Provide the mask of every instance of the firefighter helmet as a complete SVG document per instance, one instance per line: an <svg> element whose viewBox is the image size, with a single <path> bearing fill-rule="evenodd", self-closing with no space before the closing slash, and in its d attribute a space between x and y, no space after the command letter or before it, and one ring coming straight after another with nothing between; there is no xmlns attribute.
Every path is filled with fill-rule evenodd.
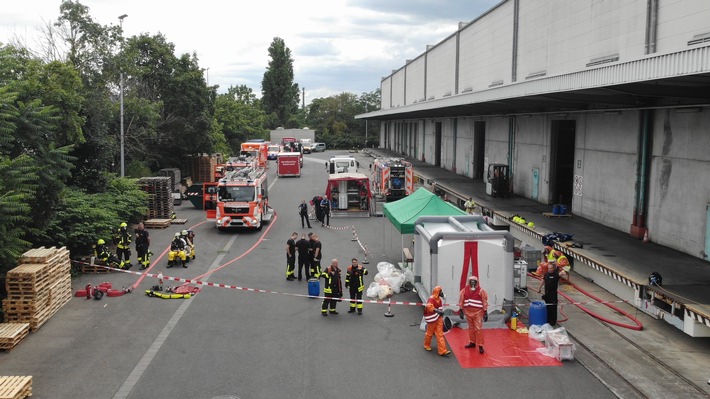
<svg viewBox="0 0 710 399"><path fill-rule="evenodd" d="M98 239L97 244L100 245L104 245L105 243L106 242L102 239Z"/></svg>
<svg viewBox="0 0 710 399"><path fill-rule="evenodd" d="M127 227L127 223L123 222L120 224L120 227Z"/></svg>
<svg viewBox="0 0 710 399"><path fill-rule="evenodd" d="M180 236L180 232L176 232L175 235L176 238L179 238Z"/></svg>
<svg viewBox="0 0 710 399"><path fill-rule="evenodd" d="M188 235L188 231L186 230L182 230L181 234L182 236L186 236Z"/></svg>

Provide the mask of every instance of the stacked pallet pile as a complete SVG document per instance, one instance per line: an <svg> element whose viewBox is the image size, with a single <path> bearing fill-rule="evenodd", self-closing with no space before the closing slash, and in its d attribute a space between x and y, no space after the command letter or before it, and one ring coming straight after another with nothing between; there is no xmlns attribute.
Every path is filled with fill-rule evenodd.
<svg viewBox="0 0 710 399"><path fill-rule="evenodd" d="M148 203L148 210L147 219L170 219L174 212L174 207L172 195L171 177L142 177L138 183L140 188L149 194Z"/></svg>
<svg viewBox="0 0 710 399"><path fill-rule="evenodd" d="M191 177L194 182L212 182L214 179L213 172L214 174L214 167L218 164L223 163L222 154L216 154L210 155L204 154L191 158Z"/></svg>
<svg viewBox="0 0 710 399"><path fill-rule="evenodd" d="M32 376L0 376L0 399L23 399L32 396Z"/></svg>
<svg viewBox="0 0 710 399"><path fill-rule="evenodd" d="M35 332L72 298L69 251L65 248L42 248L29 250L20 258L18 266L7 273L6 278L7 299L3 300L3 310L5 314L5 321L11 323L29 323L30 331Z"/></svg>

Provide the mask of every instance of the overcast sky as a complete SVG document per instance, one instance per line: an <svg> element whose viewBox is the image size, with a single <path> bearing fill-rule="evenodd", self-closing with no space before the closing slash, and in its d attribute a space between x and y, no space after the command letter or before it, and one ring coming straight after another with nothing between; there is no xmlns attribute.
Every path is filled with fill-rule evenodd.
<svg viewBox="0 0 710 399"><path fill-rule="evenodd" d="M502 0L252 0L248 1L208 0L81 0L82 4L89 6L92 19L102 25L119 24L118 15L127 14L122 26L126 37L143 33L156 34L160 32L175 45L177 55L196 52L210 85L220 85L219 92L226 92L227 87L243 84L253 89L257 96L262 96L260 83L269 60L268 49L274 37L281 37L291 51L294 62L295 83L306 90L306 101L345 92L360 94L377 90L382 78L424 52L427 45L436 44L456 31L459 22L469 22ZM0 15L0 42L5 44L19 37L31 48L37 48L35 43L39 27L58 18L61 0L3 0Z"/></svg>

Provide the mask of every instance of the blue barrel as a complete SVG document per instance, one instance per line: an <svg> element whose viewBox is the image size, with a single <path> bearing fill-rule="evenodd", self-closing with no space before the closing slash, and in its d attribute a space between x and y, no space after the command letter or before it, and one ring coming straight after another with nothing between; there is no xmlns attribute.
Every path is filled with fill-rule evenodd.
<svg viewBox="0 0 710 399"><path fill-rule="evenodd" d="M559 215L561 210L561 205L557 204L556 203L553 207L552 213L555 215Z"/></svg>
<svg viewBox="0 0 710 399"><path fill-rule="evenodd" d="M567 207L564 205L560 205L560 215L565 215L567 210Z"/></svg>
<svg viewBox="0 0 710 399"><path fill-rule="evenodd" d="M312 278L308 280L308 295L311 296L319 296L320 292L320 282L317 278Z"/></svg>
<svg viewBox="0 0 710 399"><path fill-rule="evenodd" d="M531 303L529 318L529 325L539 325L541 326L547 323L547 314L545 302L539 301L535 301Z"/></svg>

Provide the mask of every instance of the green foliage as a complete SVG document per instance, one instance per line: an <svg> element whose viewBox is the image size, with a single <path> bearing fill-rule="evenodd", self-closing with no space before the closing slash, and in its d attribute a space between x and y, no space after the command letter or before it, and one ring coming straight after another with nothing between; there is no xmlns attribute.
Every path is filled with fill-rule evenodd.
<svg viewBox="0 0 710 399"><path fill-rule="evenodd" d="M306 123L309 127L316 130L316 140L323 142L330 148L338 148L342 149L361 148L365 143L366 132L369 145L379 142L378 138L379 122L370 122L366 125L366 121L354 119L356 115L375 110L379 108L379 89L371 93L364 93L359 97L351 93L343 93L325 98L314 99L307 108Z"/></svg>
<svg viewBox="0 0 710 399"><path fill-rule="evenodd" d="M279 126L287 127L288 123L296 112L299 104L300 92L298 85L294 83L293 61L290 50L285 44L283 39L276 37L273 40L268 50L270 59L267 69L262 80L262 94L263 108L267 114L275 114L275 120L271 118L269 128L273 129Z"/></svg>
<svg viewBox="0 0 710 399"><path fill-rule="evenodd" d="M239 154L241 143L248 139L259 138L267 138L269 131L266 127L266 116L261 108L261 103L255 97L251 89L243 85L235 87L230 87L226 93L217 96L215 107L215 120L219 123L225 142L229 149L226 153Z"/></svg>
<svg viewBox="0 0 710 399"><path fill-rule="evenodd" d="M125 172L127 177L136 178L144 177L148 176L152 176L152 172L148 166L145 163L138 160L133 160L127 166Z"/></svg>
<svg viewBox="0 0 710 399"><path fill-rule="evenodd" d="M108 191L98 194L89 194L80 190L72 189L65 189L61 195L61 202L54 217L47 226L47 239L61 246L65 246L71 251L72 255L85 254L89 253L92 245L100 238L109 241L121 222L136 223L141 220L146 211L147 194L138 188L135 180L122 178L116 178L110 182Z"/></svg>

